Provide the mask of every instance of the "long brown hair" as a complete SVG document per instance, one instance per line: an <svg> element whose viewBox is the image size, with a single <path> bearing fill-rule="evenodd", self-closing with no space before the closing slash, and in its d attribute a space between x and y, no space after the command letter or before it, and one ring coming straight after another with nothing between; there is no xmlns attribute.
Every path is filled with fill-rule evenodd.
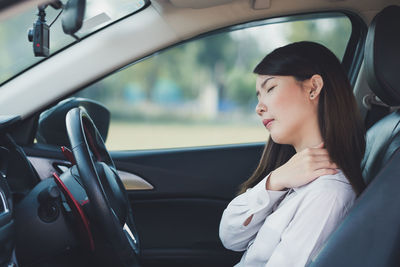
<svg viewBox="0 0 400 267"><path fill-rule="evenodd" d="M254 74L267 75L292 76L298 81L303 81L309 79L315 74L319 74L323 80L323 87L320 93L318 105L318 123L324 143L332 161L336 163L348 179L358 196L365 188L360 165L365 151L365 129L347 76L339 60L329 49L317 43L304 41L287 45L276 49L265 57L254 69ZM253 187L269 173L287 162L296 152L293 146L275 143L269 136L258 166L249 179L241 185L239 194L245 192L247 188Z"/></svg>

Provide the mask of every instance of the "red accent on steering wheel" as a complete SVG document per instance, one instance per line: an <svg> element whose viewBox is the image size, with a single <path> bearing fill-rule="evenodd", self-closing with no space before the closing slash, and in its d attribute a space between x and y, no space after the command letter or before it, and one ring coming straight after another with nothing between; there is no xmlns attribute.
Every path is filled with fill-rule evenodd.
<svg viewBox="0 0 400 267"><path fill-rule="evenodd" d="M96 147L95 143L91 134L90 133L90 132L85 124L83 124L84 131L86 136L88 139L89 144L88 144L91 150L94 154L97 160L98 161L102 161L102 160L101 156Z"/></svg>
<svg viewBox="0 0 400 267"><path fill-rule="evenodd" d="M78 226L79 232L80 230L81 237L85 242L90 250L93 251L95 249L93 237L91 231L89 227L89 222L80 205L69 190L64 183L56 173L52 173L55 181L57 185L63 193L66 199L67 203L70 207L78 222L79 222Z"/></svg>

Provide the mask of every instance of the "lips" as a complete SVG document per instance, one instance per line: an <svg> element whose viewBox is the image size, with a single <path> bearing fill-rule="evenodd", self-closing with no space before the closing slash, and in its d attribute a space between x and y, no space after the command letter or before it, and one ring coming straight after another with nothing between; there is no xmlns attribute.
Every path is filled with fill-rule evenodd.
<svg viewBox="0 0 400 267"><path fill-rule="evenodd" d="M274 119L266 119L262 121L265 127L267 127L268 123L271 123L269 122L274 121Z"/></svg>

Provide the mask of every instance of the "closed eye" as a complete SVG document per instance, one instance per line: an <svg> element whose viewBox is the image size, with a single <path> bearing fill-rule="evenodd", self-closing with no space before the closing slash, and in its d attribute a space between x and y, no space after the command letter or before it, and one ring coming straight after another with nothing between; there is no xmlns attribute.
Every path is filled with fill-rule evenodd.
<svg viewBox="0 0 400 267"><path fill-rule="evenodd" d="M275 86L271 87L271 88L266 91L269 92L277 86Z"/></svg>

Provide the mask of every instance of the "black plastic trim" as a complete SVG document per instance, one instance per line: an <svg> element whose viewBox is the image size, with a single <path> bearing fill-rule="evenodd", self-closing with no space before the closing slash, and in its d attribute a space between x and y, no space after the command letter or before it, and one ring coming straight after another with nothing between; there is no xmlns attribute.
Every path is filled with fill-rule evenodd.
<svg viewBox="0 0 400 267"><path fill-rule="evenodd" d="M2 131L9 127L15 123L21 120L21 117L19 116L12 116L0 115L0 131Z"/></svg>
<svg viewBox="0 0 400 267"><path fill-rule="evenodd" d="M366 37L368 28L365 22L358 16L352 13L348 13L347 15L351 22L352 26L352 33L348 42L345 53L343 59L342 64L348 76L351 85L354 87L357 79L358 74L360 70L364 55L364 50Z"/></svg>

